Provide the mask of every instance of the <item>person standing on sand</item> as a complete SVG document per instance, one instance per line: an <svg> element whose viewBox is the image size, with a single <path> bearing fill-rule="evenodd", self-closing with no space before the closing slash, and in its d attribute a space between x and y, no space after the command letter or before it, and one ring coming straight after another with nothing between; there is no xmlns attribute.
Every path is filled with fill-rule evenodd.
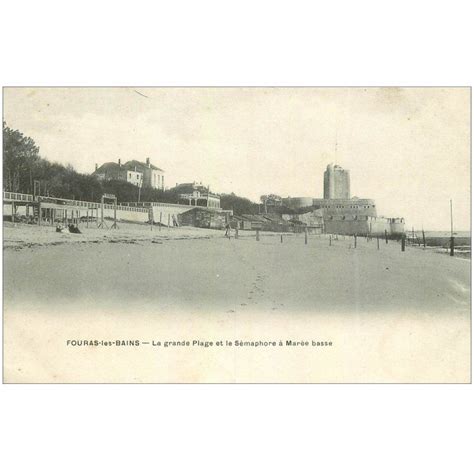
<svg viewBox="0 0 474 474"><path fill-rule="evenodd" d="M230 232L231 228L230 223L227 223L225 227L226 231L225 233L225 237L228 237L230 240Z"/></svg>

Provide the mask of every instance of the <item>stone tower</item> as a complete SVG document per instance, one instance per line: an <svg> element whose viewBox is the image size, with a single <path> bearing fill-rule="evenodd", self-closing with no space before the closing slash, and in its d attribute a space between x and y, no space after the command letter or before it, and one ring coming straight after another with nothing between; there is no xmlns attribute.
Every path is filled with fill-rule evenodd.
<svg viewBox="0 0 474 474"><path fill-rule="evenodd" d="M324 199L350 199L350 177L349 170L345 170L341 167L333 164L329 164L324 174Z"/></svg>

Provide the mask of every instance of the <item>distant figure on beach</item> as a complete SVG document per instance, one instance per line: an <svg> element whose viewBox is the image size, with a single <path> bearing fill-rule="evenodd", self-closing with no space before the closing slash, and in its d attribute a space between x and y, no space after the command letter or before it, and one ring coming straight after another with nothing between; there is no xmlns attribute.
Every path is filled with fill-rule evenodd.
<svg viewBox="0 0 474 474"><path fill-rule="evenodd" d="M230 239L230 232L231 228L230 223L227 223L225 227L225 237L229 237Z"/></svg>
<svg viewBox="0 0 474 474"><path fill-rule="evenodd" d="M67 227L69 228L69 232L72 233L80 234L81 232L77 226L73 224L71 224Z"/></svg>

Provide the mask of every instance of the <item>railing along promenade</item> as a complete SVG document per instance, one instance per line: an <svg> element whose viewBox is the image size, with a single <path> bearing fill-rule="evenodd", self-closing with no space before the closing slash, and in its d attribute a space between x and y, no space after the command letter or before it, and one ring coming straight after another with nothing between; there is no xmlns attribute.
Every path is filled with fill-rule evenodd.
<svg viewBox="0 0 474 474"><path fill-rule="evenodd" d="M93 202L47 196L34 196L30 194L9 192L5 191L3 193L3 202L30 203L58 201L62 204L70 206L92 209L100 208L101 204L100 202ZM186 209L201 208L203 209L222 210L221 208L216 208L204 206L196 205L181 204L162 202L125 202L117 205L117 210L144 212L148 212L148 207L166 207ZM114 204L104 204L104 208L109 209L114 209Z"/></svg>
<svg viewBox="0 0 474 474"><path fill-rule="evenodd" d="M27 204L30 203L34 204L40 202L48 202L55 201L65 205L88 209L97 209L101 207L101 202L93 202L46 196L35 196L28 194L8 192L4 191L3 196L3 202L12 202L20 204L23 203ZM120 204L115 208L118 210L148 213L148 209L141 207L134 207ZM104 204L104 209L114 209L114 204Z"/></svg>

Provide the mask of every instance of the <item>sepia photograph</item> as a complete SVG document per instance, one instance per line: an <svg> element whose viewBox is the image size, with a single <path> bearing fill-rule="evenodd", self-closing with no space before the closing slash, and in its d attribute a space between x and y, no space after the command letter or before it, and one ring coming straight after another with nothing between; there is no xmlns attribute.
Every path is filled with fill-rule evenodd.
<svg viewBox="0 0 474 474"><path fill-rule="evenodd" d="M471 88L465 87L3 87L3 379L5 383L471 383Z"/></svg>
<svg viewBox="0 0 474 474"><path fill-rule="evenodd" d="M28 1L2 3L1 54L2 146L2 295L0 412L2 441L0 471L10 474L37 472L80 474L85 472L256 473L444 474L472 472L474 411L472 373L472 60L472 4L462 0L448 6L440 2L309 2L188 2L83 2L75 8L58 0Z"/></svg>

